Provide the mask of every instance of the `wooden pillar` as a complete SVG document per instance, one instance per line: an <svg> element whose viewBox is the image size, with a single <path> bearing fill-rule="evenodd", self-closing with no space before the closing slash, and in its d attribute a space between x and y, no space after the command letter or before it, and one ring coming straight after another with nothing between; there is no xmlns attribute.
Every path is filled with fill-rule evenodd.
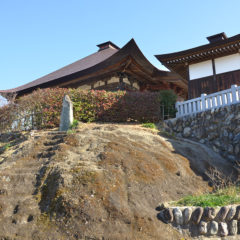
<svg viewBox="0 0 240 240"><path fill-rule="evenodd" d="M215 92L219 91L218 88L216 76L216 72L215 61L216 60L212 59L212 63L213 73L213 83L212 87L214 87L211 89L214 89L214 93Z"/></svg>
<svg viewBox="0 0 240 240"><path fill-rule="evenodd" d="M189 64L188 63L184 63L187 65L187 74L188 88L188 99L191 99L193 97L192 94L192 90L190 84L190 79Z"/></svg>
<svg viewBox="0 0 240 240"><path fill-rule="evenodd" d="M138 85L140 85L139 88L140 86L140 90L141 92L147 90L147 84L142 84L144 83Z"/></svg>
<svg viewBox="0 0 240 240"><path fill-rule="evenodd" d="M120 73L118 74L119 80L119 90L124 90L124 84L123 80L124 76L124 73Z"/></svg>

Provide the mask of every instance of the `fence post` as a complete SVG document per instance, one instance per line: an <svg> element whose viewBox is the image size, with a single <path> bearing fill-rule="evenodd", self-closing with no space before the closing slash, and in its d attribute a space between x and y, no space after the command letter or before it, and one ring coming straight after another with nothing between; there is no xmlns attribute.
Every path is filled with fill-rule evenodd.
<svg viewBox="0 0 240 240"><path fill-rule="evenodd" d="M232 85L231 87L232 99L232 103L236 103L237 101L237 87L238 89L237 85Z"/></svg>
<svg viewBox="0 0 240 240"><path fill-rule="evenodd" d="M225 95L227 95L223 93L222 96L222 106L226 105L226 100Z"/></svg>
<svg viewBox="0 0 240 240"><path fill-rule="evenodd" d="M205 94L201 94L201 95L202 109L200 110L205 111L206 109L206 98L207 94L203 93Z"/></svg>
<svg viewBox="0 0 240 240"><path fill-rule="evenodd" d="M217 107L220 107L222 104L221 99L221 95L217 95Z"/></svg>
<svg viewBox="0 0 240 240"><path fill-rule="evenodd" d="M196 107L196 101L193 101L192 103L193 109L193 113L196 113L197 112Z"/></svg>

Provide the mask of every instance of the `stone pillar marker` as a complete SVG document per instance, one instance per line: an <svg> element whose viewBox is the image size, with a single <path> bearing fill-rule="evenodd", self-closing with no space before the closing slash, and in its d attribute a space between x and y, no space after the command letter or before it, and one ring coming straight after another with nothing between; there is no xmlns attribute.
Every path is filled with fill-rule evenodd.
<svg viewBox="0 0 240 240"><path fill-rule="evenodd" d="M72 123L73 123L73 105L69 96L67 95L65 95L63 99L62 108L61 116L60 121L60 126L59 130L62 131L67 131Z"/></svg>

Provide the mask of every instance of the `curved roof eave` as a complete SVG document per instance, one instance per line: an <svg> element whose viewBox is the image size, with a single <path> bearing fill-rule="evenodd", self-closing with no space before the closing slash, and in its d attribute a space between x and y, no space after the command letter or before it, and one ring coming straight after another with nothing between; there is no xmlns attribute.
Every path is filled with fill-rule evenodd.
<svg viewBox="0 0 240 240"><path fill-rule="evenodd" d="M152 76L173 77L173 78L178 76L173 73L169 72L160 70L151 64L143 54L137 45L134 39L131 39L130 41L119 50L106 59L93 66L90 67L77 72L48 81L37 84L38 79L32 82L36 82L36 85L31 86L27 87L28 84L23 85L19 87L12 89L0 91L0 94L13 93L17 93L26 92L39 88L43 87L47 87L47 85L54 85L54 83L61 82L65 80L78 78L87 75L100 71L100 70L108 67L117 63L127 57L130 56L140 65ZM45 77L48 76L47 74ZM26 86L25 88L23 87Z"/></svg>
<svg viewBox="0 0 240 240"><path fill-rule="evenodd" d="M200 46L185 50L182 51L165 54L155 55L156 58L160 61L165 61L182 56L184 56L196 53L202 51L206 51L210 50L214 48L221 47L222 45L231 44L240 41L240 34L234 36L218 42L205 44L205 45Z"/></svg>

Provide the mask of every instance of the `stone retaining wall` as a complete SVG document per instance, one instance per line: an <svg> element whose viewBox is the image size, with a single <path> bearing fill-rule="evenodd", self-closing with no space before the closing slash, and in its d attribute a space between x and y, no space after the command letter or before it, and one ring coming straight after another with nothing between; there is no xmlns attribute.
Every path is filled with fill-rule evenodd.
<svg viewBox="0 0 240 240"><path fill-rule="evenodd" d="M216 152L220 153L224 157L229 159L233 161L240 160L240 103L232 105L223 107L183 117L168 120L164 121L167 126L167 130L173 133L178 137L182 137L187 138L198 141L207 145L212 148Z"/></svg>
<svg viewBox="0 0 240 240"><path fill-rule="evenodd" d="M168 224L172 224L172 226L178 228L179 231L184 230L190 232L191 236L194 237L204 236L205 237L218 236L222 237L229 236L236 236L240 234L240 206L232 205L231 206L217 207L213 208L209 207L204 208L198 207L174 207L164 208L159 214L159 219Z"/></svg>

